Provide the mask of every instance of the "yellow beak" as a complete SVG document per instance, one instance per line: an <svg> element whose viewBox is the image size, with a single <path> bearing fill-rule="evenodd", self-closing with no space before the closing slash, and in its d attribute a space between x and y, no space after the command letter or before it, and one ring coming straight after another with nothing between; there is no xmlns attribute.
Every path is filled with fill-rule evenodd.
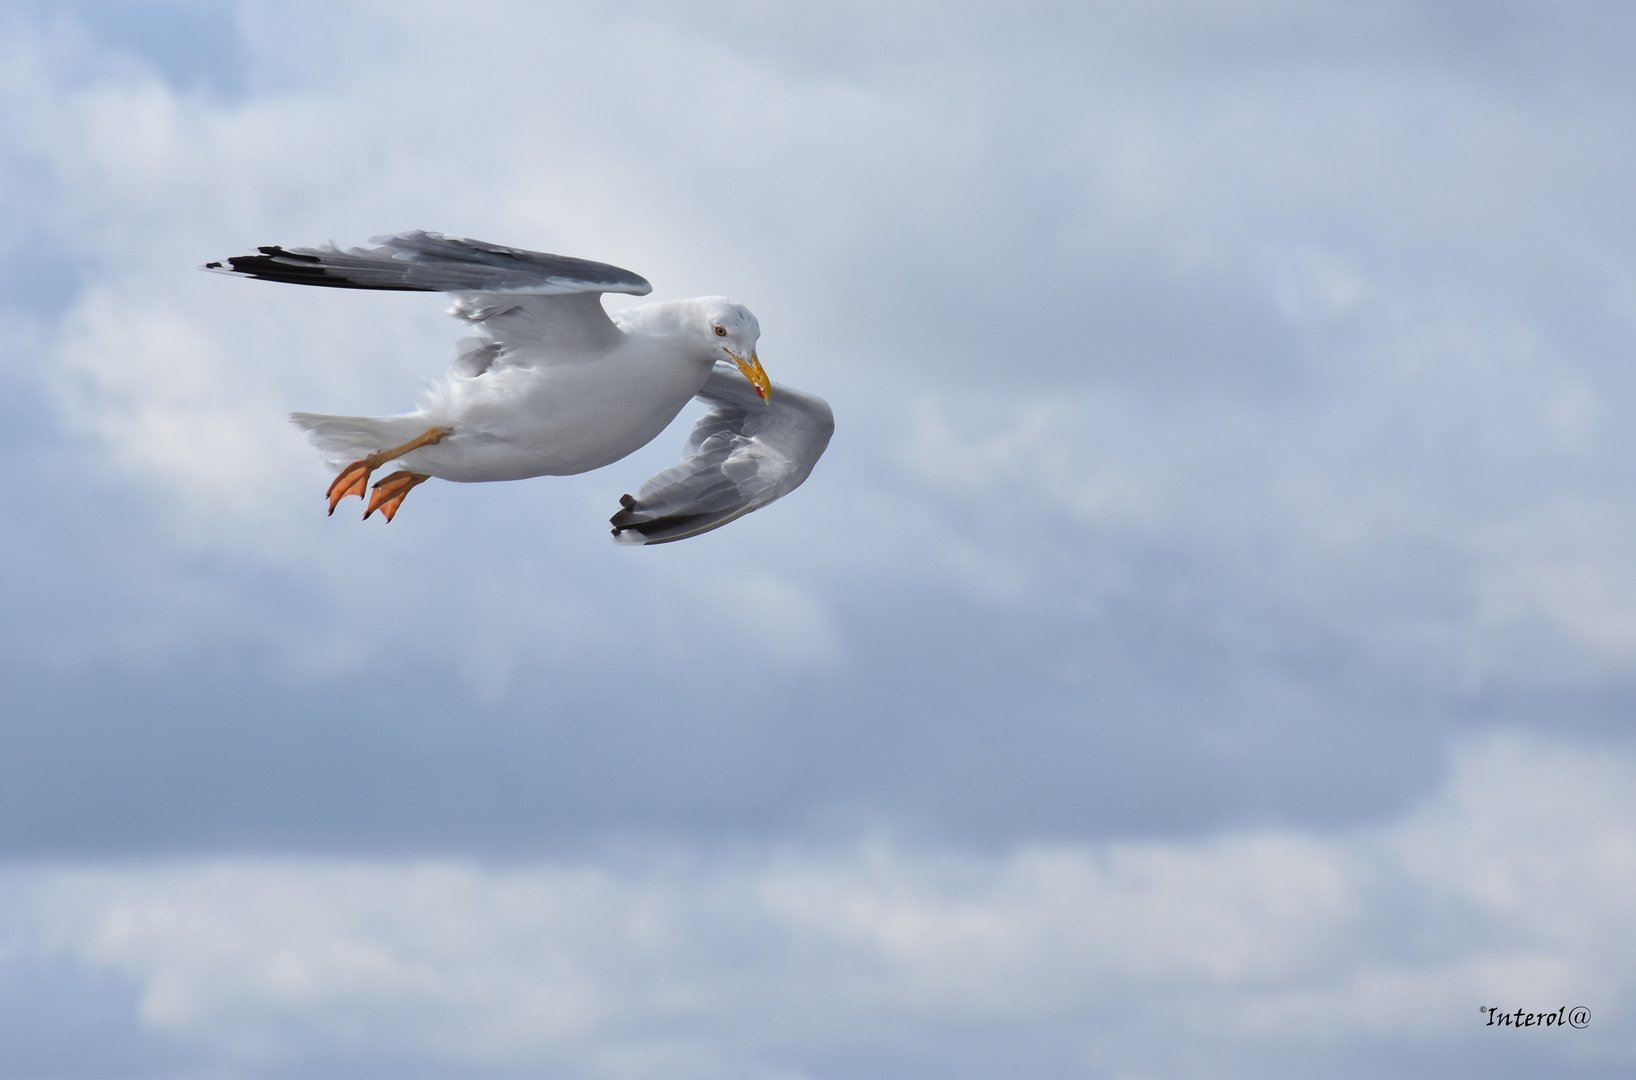
<svg viewBox="0 0 1636 1080"><path fill-rule="evenodd" d="M731 352L731 350L724 350L732 357L745 377L752 383L758 394L764 401L769 399L771 388L770 380L759 361L757 354L753 351L748 361Z"/></svg>

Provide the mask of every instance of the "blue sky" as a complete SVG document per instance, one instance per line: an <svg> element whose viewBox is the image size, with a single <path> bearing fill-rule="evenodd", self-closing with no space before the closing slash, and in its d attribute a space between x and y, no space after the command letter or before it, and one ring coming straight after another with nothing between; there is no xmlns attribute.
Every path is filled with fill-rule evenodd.
<svg viewBox="0 0 1636 1080"><path fill-rule="evenodd" d="M608 5L593 11L528 4L12 4L0 6L0 438L0 599L0 1076L1113 1077L1626 1075L1632 1065L1636 894L1636 521L1629 412L1636 403L1632 18L1621 5L1176 3L1144 5ZM690 417L629 460L585 476L493 485L426 484L390 526L321 514L326 473L286 413L401 411L462 335L439 298L300 289L198 274L197 265L265 243L358 242L420 227L629 266L666 298L727 293L758 314L767 370L836 407L832 449L796 495L704 538L647 550L607 542L615 500L675 457ZM1480 1007L1592 1009L1586 1031L1485 1032Z"/></svg>

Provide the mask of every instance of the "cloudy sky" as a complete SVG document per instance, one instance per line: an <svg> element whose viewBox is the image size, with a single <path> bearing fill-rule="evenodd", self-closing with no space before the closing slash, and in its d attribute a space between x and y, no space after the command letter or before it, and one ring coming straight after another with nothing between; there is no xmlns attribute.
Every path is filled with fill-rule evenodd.
<svg viewBox="0 0 1636 1080"><path fill-rule="evenodd" d="M0 736L0 1075L8 1077L560 1077L586 1080L1628 1076L1636 1056L1636 437L1624 419L1636 411L1636 16L1625 4L1216 2L1005 4L74 3L8 0L0 12ZM675 458L692 414L636 456L585 477L420 488L393 524L322 514L327 474L286 413L403 411L462 336L439 297L304 289L199 274L197 265L264 244L354 243L415 227L612 262L650 278L657 299L727 293L757 313L768 371L835 406L835 442L800 492L715 534L651 550L608 543L617 497ZM1494 1028L1480 1009L1539 1011L1588 1007L1584 1030Z"/></svg>

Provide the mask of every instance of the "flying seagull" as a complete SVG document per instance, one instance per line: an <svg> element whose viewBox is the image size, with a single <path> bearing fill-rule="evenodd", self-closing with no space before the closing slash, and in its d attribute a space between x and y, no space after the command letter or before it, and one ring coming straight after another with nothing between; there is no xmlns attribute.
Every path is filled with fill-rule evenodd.
<svg viewBox="0 0 1636 1080"><path fill-rule="evenodd" d="M770 382L756 353L760 324L747 308L722 296L645 304L608 315L600 302L605 291L645 296L652 286L640 276L611 265L419 231L372 239L369 249L259 247L258 253L205 264L207 270L251 278L325 287L451 293L456 299L450 314L474 326L478 335L461 341L449 376L429 390L419 410L397 416L363 417L294 413L291 418L340 470L327 491L330 514L347 495L369 496L365 519L379 509L390 522L411 489L430 478L474 483L580 473L618 461L653 440L695 396L713 407L694 427L680 463L652 476L610 519L616 541L659 544L702 534L770 503L801 485L826 447L833 429L833 415L824 400ZM368 488L371 473L392 461L400 467Z"/></svg>

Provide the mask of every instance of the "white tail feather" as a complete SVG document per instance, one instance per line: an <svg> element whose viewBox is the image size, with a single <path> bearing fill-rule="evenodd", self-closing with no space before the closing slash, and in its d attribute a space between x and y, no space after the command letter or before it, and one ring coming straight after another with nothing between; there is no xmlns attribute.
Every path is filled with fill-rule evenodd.
<svg viewBox="0 0 1636 1080"><path fill-rule="evenodd" d="M306 431L310 442L320 450L329 464L336 469L370 454L402 444L425 432L428 426L427 418L419 414L379 417L338 416L297 412L290 415L292 422Z"/></svg>

